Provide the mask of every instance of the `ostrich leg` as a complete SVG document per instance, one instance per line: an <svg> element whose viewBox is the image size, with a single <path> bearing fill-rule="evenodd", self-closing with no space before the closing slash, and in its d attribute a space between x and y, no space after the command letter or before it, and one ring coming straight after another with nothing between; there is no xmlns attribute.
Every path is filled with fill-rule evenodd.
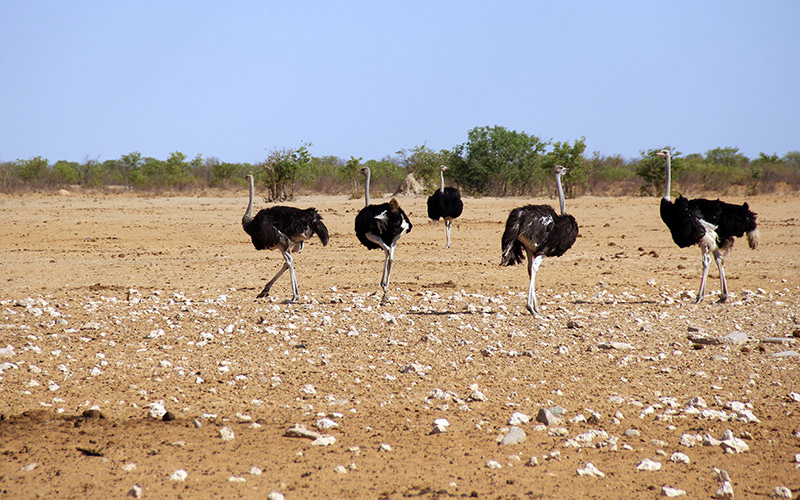
<svg viewBox="0 0 800 500"><path fill-rule="evenodd" d="M291 269L292 280L293 284L293 293L295 290L296 285L294 277L294 271L292 265L292 259L287 250L281 248L281 252L284 257L285 261L283 265L269 282L268 281L263 290L259 294L256 298L262 298L268 296L271 288L287 269ZM299 294L293 299L295 300L299 298Z"/></svg>
<svg viewBox="0 0 800 500"><path fill-rule="evenodd" d="M446 234L447 241L446 246L446 248L450 248L450 236L452 224L452 219L448 218L445 220Z"/></svg>
<svg viewBox="0 0 800 500"><path fill-rule="evenodd" d="M722 254L719 250L714 250L714 256L719 270L721 293L718 303L722 303L727 300L728 292L726 280L723 265L724 256Z"/></svg>
<svg viewBox="0 0 800 500"><path fill-rule="evenodd" d="M542 315L536 298L535 289L535 277L543 258L542 254L535 257L532 256L532 252L526 248L528 256L528 270L530 278L530 282L526 307L531 314L537 314Z"/></svg>
<svg viewBox="0 0 800 500"><path fill-rule="evenodd" d="M710 264L711 260L711 256L707 248L702 248L702 271L700 287L695 302L698 303L703 299L705 292L706 283Z"/></svg>

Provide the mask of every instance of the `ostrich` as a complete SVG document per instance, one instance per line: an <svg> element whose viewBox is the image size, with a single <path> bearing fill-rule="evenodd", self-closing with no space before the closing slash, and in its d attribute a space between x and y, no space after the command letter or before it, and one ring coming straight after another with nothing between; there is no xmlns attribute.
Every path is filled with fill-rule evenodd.
<svg viewBox="0 0 800 500"><path fill-rule="evenodd" d="M544 256L555 257L563 255L574 243L578 234L578 226L574 218L565 212L565 200L560 178L568 171L565 167L558 165L554 169L561 212L560 216L550 205L529 205L514 209L510 212L502 239L502 265L510 266L523 261L523 249L527 256L530 280L526 308L532 314L541 314L535 292L535 277Z"/></svg>
<svg viewBox="0 0 800 500"><path fill-rule="evenodd" d="M392 198L390 202L371 206L369 197L370 183L370 171L368 167L362 167L359 171L365 178L365 206L357 215L355 221L355 231L360 242L368 249L383 249L385 253L385 260L383 273L380 285L384 292L381 302L382 304L389 303L388 286L394 255L395 246L402 235L411 231L412 225L406 214L400 207L396 199Z"/></svg>
<svg viewBox="0 0 800 500"><path fill-rule="evenodd" d="M440 166L441 188L428 198L427 203L427 211L430 219L435 220L444 219L446 231L446 248L450 248L450 235L452 224L452 220L460 216L463 210L463 204L458 189L451 187L445 187L444 182L444 171L449 168L443 165Z"/></svg>
<svg viewBox="0 0 800 500"><path fill-rule="evenodd" d="M674 203L670 200L671 170L671 153L667 148L655 154L665 157L666 167L665 193L660 203L660 216L670 231L674 242L681 248L698 245L702 254L702 271L700 287L695 302L699 303L704 297L707 277L712 253L719 270L721 291L719 302L726 302L728 291L723 265L724 258L733 246L734 238L747 235L750 248L755 249L758 244L758 231L756 223L756 214L750 211L748 204L736 205L723 202L719 200L696 199L688 200L682 196L678 196Z"/></svg>
<svg viewBox="0 0 800 500"><path fill-rule="evenodd" d="M324 245L328 245L329 237L327 229L315 208L301 209L285 206L275 206L260 210L255 217L252 216L254 197L254 179L252 175L246 175L249 182L249 202L245 213L242 218L242 224L245 231L251 237L254 247L258 250L269 249L276 249L280 251L285 261L281 268L259 294L257 298L266 297L273 285L286 270L290 271L293 296L288 302L293 303L299 299L299 294L291 252L295 251L299 253L304 248L304 241L316 234Z"/></svg>

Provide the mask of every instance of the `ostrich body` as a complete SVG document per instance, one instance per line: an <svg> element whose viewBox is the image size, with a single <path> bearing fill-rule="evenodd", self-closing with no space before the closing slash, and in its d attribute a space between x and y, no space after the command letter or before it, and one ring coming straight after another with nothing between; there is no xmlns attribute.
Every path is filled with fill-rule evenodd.
<svg viewBox="0 0 800 500"><path fill-rule="evenodd" d="M387 203L371 205L369 196L370 182L370 171L368 167L363 167L359 171L365 178L365 206L357 215L355 221L355 231L360 242L368 249L383 249L385 253L385 259L383 273L380 285L384 292L381 302L382 304L389 303L388 288L390 275L394 258L394 252L397 242L402 235L411 231L412 225L406 214L400 207L397 201L393 198Z"/></svg>
<svg viewBox="0 0 800 500"><path fill-rule="evenodd" d="M252 175L246 175L249 182L249 203L242 219L242 224L245 231L251 238L253 245L258 250L269 250L276 249L280 251L284 259L284 265L267 284L257 297L261 298L267 296L272 286L288 268L290 272L293 296L289 303L299 300L299 293L291 254L293 251L298 253L303 249L305 241L316 234L324 245L328 245L329 237L327 229L315 208L301 209L285 206L275 206L260 210L253 218L252 214L254 201L254 180Z"/></svg>
<svg viewBox="0 0 800 500"><path fill-rule="evenodd" d="M681 249L698 244L702 254L702 271L700 287L695 302L700 302L704 296L709 267L713 255L719 270L721 291L719 302L726 302L728 291L723 265L724 258L733 246L735 237L747 236L750 248L755 249L758 244L758 232L755 213L750 210L748 204L736 205L717 200L697 199L689 200L682 196L678 196L674 203L670 200L671 178L671 152L666 149L656 153L666 159L666 171L665 194L660 203L660 216L670 231L673 240Z"/></svg>
<svg viewBox="0 0 800 500"><path fill-rule="evenodd" d="M443 172L449 168L443 165L440 167L441 187L436 192L427 199L427 212L430 219L435 220L444 219L446 231L446 248L450 248L450 235L452 224L452 220L460 216L463 210L463 203L458 189L451 187L445 187Z"/></svg>
<svg viewBox="0 0 800 500"><path fill-rule="evenodd" d="M565 167L559 165L554 169L561 212L559 216L550 205L529 205L514 209L510 212L502 238L502 265L510 266L522 262L524 252L527 257L530 280L526 308L531 313L541 314L535 292L535 276L544 257L560 257L574 244L578 234L578 225L574 218L565 212L565 199L560 178L568 171Z"/></svg>

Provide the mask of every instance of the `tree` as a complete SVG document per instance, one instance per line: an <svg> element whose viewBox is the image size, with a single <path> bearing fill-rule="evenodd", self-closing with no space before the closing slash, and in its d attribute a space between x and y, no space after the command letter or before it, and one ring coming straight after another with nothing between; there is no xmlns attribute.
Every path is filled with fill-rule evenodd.
<svg viewBox="0 0 800 500"><path fill-rule="evenodd" d="M299 169L310 166L312 158L308 148L312 144L308 143L296 149L278 149L271 151L266 160L258 165L265 175L268 192L267 201L280 201L293 199L294 195L295 180Z"/></svg>
<svg viewBox="0 0 800 500"><path fill-rule="evenodd" d="M455 155L460 157L463 161L452 162L454 169L454 178L469 191L484 195L492 193L502 195L519 194L522 186L529 182L531 178L536 176L535 167L546 147L547 143L534 136L521 132L511 131L499 126L493 127L476 127L468 132L468 141L454 150Z"/></svg>
<svg viewBox="0 0 800 500"><path fill-rule="evenodd" d="M407 173L413 173L418 180L429 186L438 186L440 166L448 164L450 152L444 150L437 153L424 145L414 147L410 150L403 149L397 152L400 159L400 166L406 169Z"/></svg>

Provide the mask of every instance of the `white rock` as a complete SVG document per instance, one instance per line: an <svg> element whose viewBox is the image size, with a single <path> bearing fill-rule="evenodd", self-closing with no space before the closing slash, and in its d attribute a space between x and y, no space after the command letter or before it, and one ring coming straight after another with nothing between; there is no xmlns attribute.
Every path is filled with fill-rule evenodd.
<svg viewBox="0 0 800 500"><path fill-rule="evenodd" d="M475 389L471 393L468 399L469 400L471 401L484 402L488 401L488 397L483 394L480 390Z"/></svg>
<svg viewBox="0 0 800 500"><path fill-rule="evenodd" d="M508 424L514 426L530 422L531 418L530 416L520 412L514 412L510 418Z"/></svg>
<svg viewBox="0 0 800 500"><path fill-rule="evenodd" d="M163 402L154 402L149 405L150 406L149 415L152 418L157 419L161 419L167 412Z"/></svg>
<svg viewBox="0 0 800 500"><path fill-rule="evenodd" d="M321 436L311 442L311 445L316 446L330 446L336 442L336 437L329 435L324 435L326 436Z"/></svg>
<svg viewBox="0 0 800 500"><path fill-rule="evenodd" d="M346 474L348 471L346 467L342 465L338 465L333 469L335 473L342 474Z"/></svg>
<svg viewBox="0 0 800 500"><path fill-rule="evenodd" d="M188 477L188 473L187 471L183 469L179 469L174 472L170 475L170 479L174 480L175 481L183 481Z"/></svg>
<svg viewBox="0 0 800 500"><path fill-rule="evenodd" d="M791 392L790 392L788 396L790 401L795 402L800 402L800 393L798 393L793 391Z"/></svg>
<svg viewBox="0 0 800 500"><path fill-rule="evenodd" d="M339 425L338 423L332 420L327 418L322 418L324 419L317 420L316 424L315 424L318 429L324 430L338 427Z"/></svg>
<svg viewBox="0 0 800 500"><path fill-rule="evenodd" d="M723 435L723 439L720 443L720 445L726 453L733 454L743 453L749 451L749 446L744 440L737 438L733 435L732 431L726 430Z"/></svg>
<svg viewBox="0 0 800 500"><path fill-rule="evenodd" d="M506 434L499 439L499 443L502 445L508 445L519 444L526 441L527 437L526 433L522 428L515 426L510 429Z"/></svg>
<svg viewBox="0 0 800 500"><path fill-rule="evenodd" d="M379 448L379 451L387 452L391 452L392 451L392 447L388 444L384 443L382 443ZM356 455L360 454L360 450L357 450L357 453L355 453Z"/></svg>
<svg viewBox="0 0 800 500"><path fill-rule="evenodd" d="M650 458L644 458L637 466L637 470L642 471L659 471L661 468L661 463L648 459Z"/></svg>
<svg viewBox="0 0 800 500"><path fill-rule="evenodd" d="M242 477L232 476L231 475L228 479L229 482L236 483L242 483L246 482L246 478Z"/></svg>
<svg viewBox="0 0 800 500"><path fill-rule="evenodd" d="M486 467L492 469L501 469L502 465L498 462L494 460L490 460L486 462Z"/></svg>
<svg viewBox="0 0 800 500"><path fill-rule="evenodd" d="M308 395L315 395L318 393L317 392L313 385L309 384L305 384L300 390L301 393Z"/></svg>
<svg viewBox="0 0 800 500"><path fill-rule="evenodd" d="M235 439L235 435L233 430L228 426L224 426L226 427L222 427L219 431L220 437L221 437L223 441L231 441Z"/></svg>
<svg viewBox="0 0 800 500"><path fill-rule="evenodd" d="M262 469L256 466L252 466L249 470L248 473L251 475L260 475L263 473Z"/></svg>
<svg viewBox="0 0 800 500"><path fill-rule="evenodd" d="M136 469L137 465L134 463L129 463L125 464L121 467L123 471L130 472Z"/></svg>
<svg viewBox="0 0 800 500"><path fill-rule="evenodd" d="M724 481L717 491L712 497L716 499L734 499L734 492L730 481Z"/></svg>
<svg viewBox="0 0 800 500"><path fill-rule="evenodd" d="M580 476L601 477L605 477L605 474L594 466L590 461L585 467L581 469L577 469L577 474Z"/></svg>
<svg viewBox="0 0 800 500"><path fill-rule="evenodd" d="M680 496L686 496L686 491L679 489L663 486L662 489L662 496L670 498L674 498Z"/></svg>
<svg viewBox="0 0 800 500"><path fill-rule="evenodd" d="M143 490L141 486L139 485L133 485L129 491L128 491L126 496L136 498L142 498L143 496Z"/></svg>
<svg viewBox="0 0 800 500"><path fill-rule="evenodd" d="M679 452L675 452L670 456L670 460L675 463L681 463L688 464L691 462L690 458L686 454Z"/></svg>
<svg viewBox="0 0 800 500"><path fill-rule="evenodd" d="M773 491L773 497L779 498L792 499L792 493L790 489L784 486L777 486Z"/></svg>
<svg viewBox="0 0 800 500"><path fill-rule="evenodd" d="M285 496L283 494L276 492L272 492L267 496L267 500L285 500Z"/></svg>

